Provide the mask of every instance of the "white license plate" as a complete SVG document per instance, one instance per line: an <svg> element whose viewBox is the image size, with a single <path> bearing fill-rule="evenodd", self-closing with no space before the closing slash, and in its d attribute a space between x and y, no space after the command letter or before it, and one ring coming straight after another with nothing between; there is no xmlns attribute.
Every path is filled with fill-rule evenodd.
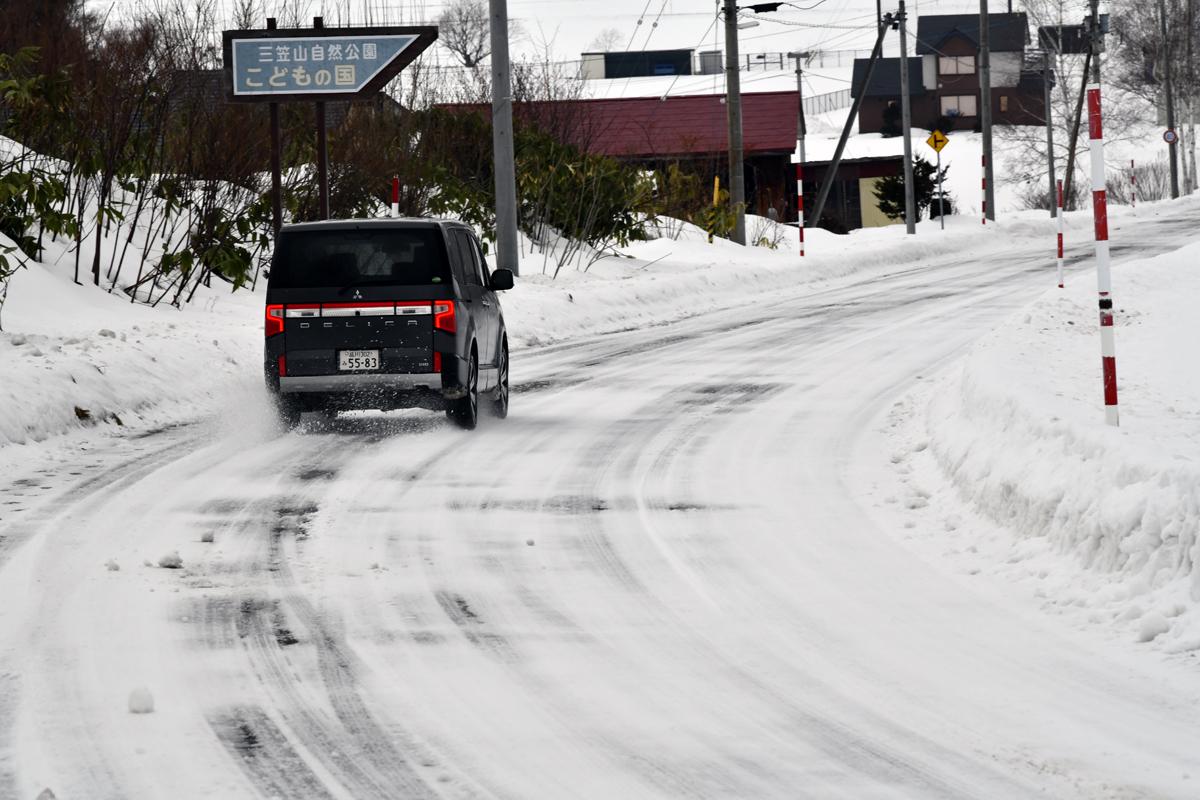
<svg viewBox="0 0 1200 800"><path fill-rule="evenodd" d="M339 352L339 370L346 371L378 370L380 366L380 350L345 350Z"/></svg>

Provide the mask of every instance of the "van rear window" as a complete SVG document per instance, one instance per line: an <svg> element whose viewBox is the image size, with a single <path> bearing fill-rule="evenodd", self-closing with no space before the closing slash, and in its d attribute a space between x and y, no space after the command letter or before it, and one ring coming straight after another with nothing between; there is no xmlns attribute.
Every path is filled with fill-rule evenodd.
<svg viewBox="0 0 1200 800"><path fill-rule="evenodd" d="M385 285L412 286L449 283L450 275L441 234L435 226L428 227L336 229L282 232L276 245L270 278L271 286L278 288L310 288Z"/></svg>

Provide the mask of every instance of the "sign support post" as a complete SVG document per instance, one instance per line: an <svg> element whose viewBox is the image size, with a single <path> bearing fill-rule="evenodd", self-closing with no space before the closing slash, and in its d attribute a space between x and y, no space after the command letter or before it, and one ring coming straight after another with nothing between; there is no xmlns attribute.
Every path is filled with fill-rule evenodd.
<svg viewBox="0 0 1200 800"><path fill-rule="evenodd" d="M279 104L272 101L269 106L271 153L272 191L272 221L274 234L278 234L282 224L281 169L281 143L279 109ZM275 30L277 26L276 18L267 18L267 30Z"/></svg>
<svg viewBox="0 0 1200 800"><path fill-rule="evenodd" d="M315 103L315 119L317 131L316 155L319 193L319 218L323 220L330 217L329 191L328 180L328 147L327 140L326 107L322 100ZM313 28L319 30L324 28L323 17L318 16L313 19Z"/></svg>
<svg viewBox="0 0 1200 800"><path fill-rule="evenodd" d="M936 156L936 167L938 182L938 193L939 213L940 229L944 231L944 199L940 150L938 148Z"/></svg>
<svg viewBox="0 0 1200 800"><path fill-rule="evenodd" d="M926 144L936 151L937 161L936 168L940 229L944 231L944 195L940 152L949 142L948 137L939 130L934 130L926 140Z"/></svg>

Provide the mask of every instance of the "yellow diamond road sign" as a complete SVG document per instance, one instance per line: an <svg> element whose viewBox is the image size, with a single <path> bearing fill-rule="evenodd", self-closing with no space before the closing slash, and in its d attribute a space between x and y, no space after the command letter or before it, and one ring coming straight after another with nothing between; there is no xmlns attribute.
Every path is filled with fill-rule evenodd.
<svg viewBox="0 0 1200 800"><path fill-rule="evenodd" d="M939 130L934 130L926 140L927 144L936 151L939 152L948 144L949 140L947 136Z"/></svg>

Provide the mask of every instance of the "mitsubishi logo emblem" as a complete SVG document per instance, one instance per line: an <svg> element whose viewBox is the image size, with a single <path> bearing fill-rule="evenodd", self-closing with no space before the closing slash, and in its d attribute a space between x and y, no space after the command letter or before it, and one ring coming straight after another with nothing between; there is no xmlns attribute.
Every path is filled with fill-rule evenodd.
<svg viewBox="0 0 1200 800"><path fill-rule="evenodd" d="M359 290L355 290L353 297L353 299L357 300L361 300L362 299L362 295L360 291Z"/></svg>

